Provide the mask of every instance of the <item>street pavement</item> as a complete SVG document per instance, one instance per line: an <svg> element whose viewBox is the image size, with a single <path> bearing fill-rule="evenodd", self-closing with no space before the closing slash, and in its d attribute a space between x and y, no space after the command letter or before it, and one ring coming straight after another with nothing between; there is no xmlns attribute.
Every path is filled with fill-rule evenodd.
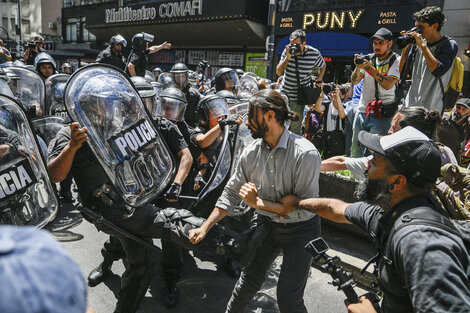
<svg viewBox="0 0 470 313"><path fill-rule="evenodd" d="M213 313L224 312L236 280L228 275L224 270L221 256L200 255L190 252L184 254L185 269L180 280L177 285L180 293L180 301L174 309L165 309L160 298L162 282L159 270L154 277L138 312L206 313ZM65 215L68 223L63 224L64 216L60 216L48 228L77 262L86 278L92 269L100 263L102 259L100 249L107 238L106 234L97 231L93 225L82 219L80 215L71 204L64 206L61 215ZM332 278L312 267L308 280L304 298L308 312L347 312L343 302L345 298L344 294L328 283ZM88 288L88 306L98 313L112 313L116 303L120 284L120 276L125 269L122 260L114 263L112 268L113 274L103 283L93 288ZM276 286L282 260L281 255L276 260L267 275L266 281L251 303L247 312L260 313L274 313L279 312L276 301ZM348 247L343 251L356 251L356 258L358 249L353 240L345 242L338 233L334 234L324 230L324 236L327 241L331 238L336 249L342 245ZM355 287L358 295L365 294L365 290ZM363 253L358 256L366 259L368 253ZM330 250L329 255L335 255L337 250ZM155 239L154 244L160 247L160 241ZM364 242L361 238L356 242ZM75 226L70 228L66 225ZM359 261L365 263L365 260Z"/></svg>

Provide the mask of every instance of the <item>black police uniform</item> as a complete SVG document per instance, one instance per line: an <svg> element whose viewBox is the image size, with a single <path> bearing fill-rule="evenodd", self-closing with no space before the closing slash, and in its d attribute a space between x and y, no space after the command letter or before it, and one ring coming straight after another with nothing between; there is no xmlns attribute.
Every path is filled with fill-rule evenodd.
<svg viewBox="0 0 470 313"><path fill-rule="evenodd" d="M107 48L100 52L96 60L97 63L101 63L108 64L112 65L122 70L125 70L126 66L126 60L124 56L120 52L117 56L111 51L111 47L107 47Z"/></svg>
<svg viewBox="0 0 470 313"><path fill-rule="evenodd" d="M120 200L115 201L112 205L95 196L97 189L109 182L104 171L86 141L81 148L76 152L71 169L72 174L78 187L82 203L89 208L101 214L106 219L134 234L146 238L150 243L152 238L165 238L173 240L189 249L196 249L206 252L215 253L221 250L214 244L221 239L227 249L223 253L242 253L244 244L243 240L233 242L233 236L226 234L222 229L218 228L206 239L207 243L192 245L189 241L187 232L189 228L196 228L202 224L203 220L195 217L186 211L170 209L162 210L153 205L148 204L138 208L133 208L128 206ZM122 312L131 313L136 312L148 288L150 280L156 269L155 251L141 245L130 239L114 232L97 221L91 221L101 230L118 237L124 249L129 266L122 275L121 288L117 305L115 312ZM70 141L71 132L69 127L64 127L51 142L49 146L49 161L55 160ZM182 227L176 226L178 222Z"/></svg>
<svg viewBox="0 0 470 313"><path fill-rule="evenodd" d="M133 63L135 67L134 69L137 76L141 76L143 77L145 76L145 72L148 67L148 61L147 52L143 52L137 49L133 49L129 55L127 60L127 64L132 63ZM126 65L126 72L130 77L130 73L129 70Z"/></svg>
<svg viewBox="0 0 470 313"><path fill-rule="evenodd" d="M199 113L197 109L197 106L202 96L201 95L193 86L189 85L184 88L183 89L182 91L185 95L188 104L187 105L184 117L185 122L190 126L194 128L199 124L200 118Z"/></svg>
<svg viewBox="0 0 470 313"><path fill-rule="evenodd" d="M166 240L162 240L162 257L161 261L162 273L162 277L167 281L174 281L178 280L183 267L182 252L181 247L170 241ZM158 128L163 140L167 143L171 153L178 160L177 155L180 151L188 147L186 142L176 126L168 120L161 117L158 121ZM125 256L122 244L117 237L111 235L102 248L102 254L106 260L104 262L115 261ZM175 207L177 203L168 202L163 199L159 199L153 203L160 208Z"/></svg>

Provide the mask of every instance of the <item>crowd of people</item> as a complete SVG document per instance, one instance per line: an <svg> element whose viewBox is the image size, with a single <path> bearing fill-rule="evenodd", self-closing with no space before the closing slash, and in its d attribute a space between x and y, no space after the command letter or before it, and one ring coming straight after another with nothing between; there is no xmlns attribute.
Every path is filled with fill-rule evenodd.
<svg viewBox="0 0 470 313"><path fill-rule="evenodd" d="M239 70L221 68L211 80L204 77L205 62L201 62L199 72L192 71L183 63L174 64L168 73L156 67L149 71L149 55L172 46L168 42L151 46L155 36L144 32L133 35L130 55L122 55L128 41L120 34L113 36L94 64L79 70L74 76L83 93L71 106L62 94L57 100L64 110L52 111L37 106L27 111L32 119L55 113L77 111L83 120L64 120L64 126L47 143L49 149L43 149L50 181L60 184L59 194L63 201L72 202L71 184L75 180L81 205L95 213L83 216L109 235L102 249L103 261L88 275L88 285L92 288L109 278L114 261L125 259L129 265L123 274L115 312L136 313L157 268L156 253L151 246L151 238L161 238L162 301L168 309L177 306L179 298L177 283L183 270L183 248L221 254L226 272L237 279L225 312L244 312L265 280L266 272L282 251L282 264L277 285L277 302L280 312L308 312L302 299L313 259L304 246L321 235L320 217L337 222L357 225L373 237L377 254L373 260L383 296L379 312L470 312L470 243L452 220L470 219L468 196L470 159L470 99L459 95L449 113L444 110L445 86L449 85L458 48L455 41L440 32L446 18L439 7L427 7L413 14L416 27L397 38L386 28L379 28L371 38L373 53L368 55L356 54L349 82L341 85L323 82L326 66L320 51L307 43L305 31L293 31L275 70L280 79L273 82ZM67 312L86 312L86 287L75 263L41 231L0 226L0 253L1 281L16 286L15 264L34 257L34 262L23 264L29 273L42 273L41 259L57 263L48 279L24 278L28 281L12 291L0 291L0 312L31 312L23 305L12 309L11 300L32 289L66 290L60 297L55 292L43 294L57 303L37 304L41 312L56 312L48 306L68 307ZM1 79L7 80L12 92L2 94L15 97L25 106L16 93L17 81L9 66L30 67L46 85L60 72L56 62L42 47L42 37L38 36L28 44L22 63L11 64L11 54L0 44ZM349 169L358 183L357 204L319 197L319 173ZM166 183L159 196L133 207L130 202L139 200L139 189L158 190L146 173L171 173L173 167L175 175L159 176ZM0 160L18 150L18 137L2 125L0 137ZM252 221L239 229L234 224L233 213L240 210L241 203L251 208ZM379 309L364 297L357 303L346 303L348 312L375 312ZM110 76L103 76L99 70L80 83L80 72L99 66L106 68ZM461 173L455 180L467 182L461 193L453 192L448 175ZM101 159L96 147L117 156L113 162ZM60 67L67 80L74 70L67 62ZM39 239L48 249L31 248L31 237ZM108 166L116 160L115 180L110 178ZM219 171L224 158L231 154L227 171ZM211 190L202 202L194 202L205 190ZM398 40L401 56L392 50ZM30 158L32 154L20 153L14 156ZM251 134L252 140L243 137L243 130ZM224 155L226 141L232 152ZM160 151L157 161L150 150ZM216 179L220 178L215 188L208 188ZM60 266L68 275L60 277Z"/></svg>

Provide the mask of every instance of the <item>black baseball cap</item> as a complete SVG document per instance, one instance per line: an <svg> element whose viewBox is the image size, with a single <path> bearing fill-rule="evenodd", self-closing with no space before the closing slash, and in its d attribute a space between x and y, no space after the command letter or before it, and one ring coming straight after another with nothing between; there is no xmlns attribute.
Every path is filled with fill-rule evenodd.
<svg viewBox="0 0 470 313"><path fill-rule="evenodd" d="M456 105L460 105L466 107L466 108L470 108L470 98L463 98L459 99L456 103Z"/></svg>
<svg viewBox="0 0 470 313"><path fill-rule="evenodd" d="M425 134L410 126L408 126L388 136L381 136L363 131L359 132L358 141L367 148L382 155L393 164L395 168L411 182L416 185L420 186L435 182L440 175L441 160L439 148Z"/></svg>
<svg viewBox="0 0 470 313"><path fill-rule="evenodd" d="M394 37L392 32L386 28L380 28L374 35L369 38L371 40L373 40L375 38L382 40L393 40Z"/></svg>

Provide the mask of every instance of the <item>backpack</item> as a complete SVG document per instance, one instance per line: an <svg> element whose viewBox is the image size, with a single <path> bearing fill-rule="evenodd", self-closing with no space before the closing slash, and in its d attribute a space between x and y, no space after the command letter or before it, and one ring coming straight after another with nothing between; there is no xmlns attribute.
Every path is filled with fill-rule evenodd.
<svg viewBox="0 0 470 313"><path fill-rule="evenodd" d="M470 220L470 170L464 168L460 166L448 163L443 165L441 168L441 175L433 188L433 192L441 206L446 210L450 217L456 220Z"/></svg>
<svg viewBox="0 0 470 313"><path fill-rule="evenodd" d="M451 75L448 83L445 89L444 88L441 77L438 78L441 91L443 95L443 110L452 109L455 104L462 89L464 76L464 66L460 58L456 56L454 59L452 69ZM444 43L450 40L449 36L444 36L444 40L436 47L436 55L438 52Z"/></svg>

